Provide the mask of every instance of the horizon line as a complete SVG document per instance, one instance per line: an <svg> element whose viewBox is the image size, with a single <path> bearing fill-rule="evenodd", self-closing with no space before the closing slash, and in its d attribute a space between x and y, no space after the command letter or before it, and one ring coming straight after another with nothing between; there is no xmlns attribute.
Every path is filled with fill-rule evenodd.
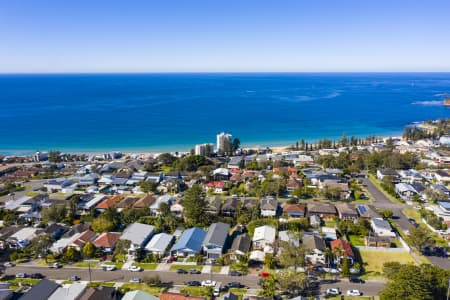
<svg viewBox="0 0 450 300"><path fill-rule="evenodd" d="M166 74L170 75L171 74L449 74L450 70L448 71L141 71L114 71L108 72L98 71L63 72L0 72L0 76L7 75L84 75L86 74L97 75L134 74L139 75Z"/></svg>

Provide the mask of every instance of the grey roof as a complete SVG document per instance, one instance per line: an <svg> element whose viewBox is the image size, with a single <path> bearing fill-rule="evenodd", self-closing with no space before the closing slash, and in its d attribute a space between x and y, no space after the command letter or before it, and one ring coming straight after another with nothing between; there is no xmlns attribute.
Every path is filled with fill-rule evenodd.
<svg viewBox="0 0 450 300"><path fill-rule="evenodd" d="M306 249L312 249L310 250L317 249L323 251L326 249L326 245L324 240L320 237L316 235L305 235L307 234L303 235L302 242Z"/></svg>
<svg viewBox="0 0 450 300"><path fill-rule="evenodd" d="M50 296L50 295L54 293L56 289L58 289L60 286L54 282L44 278L39 283L34 286L19 299L22 300L47 300Z"/></svg>
<svg viewBox="0 0 450 300"><path fill-rule="evenodd" d="M376 227L381 228L388 230L392 230L391 226L390 226L389 222L381 218L372 218L371 220Z"/></svg>
<svg viewBox="0 0 450 300"><path fill-rule="evenodd" d="M278 206L278 201L273 198L264 198L261 202L261 206L260 206L262 210L276 210Z"/></svg>
<svg viewBox="0 0 450 300"><path fill-rule="evenodd" d="M334 205L330 203L326 202L313 202L307 204L307 208L310 215L317 213L322 214L320 213L332 214L336 214L336 209Z"/></svg>
<svg viewBox="0 0 450 300"><path fill-rule="evenodd" d="M236 237L233 242L231 248L234 251L239 251L244 253L248 253L250 249L251 243L251 237L246 233L245 233Z"/></svg>
<svg viewBox="0 0 450 300"><path fill-rule="evenodd" d="M164 233L160 233L153 236L153 237L144 248L148 251L160 252L164 252L168 247L173 240L175 236L168 234Z"/></svg>
<svg viewBox="0 0 450 300"><path fill-rule="evenodd" d="M219 247L223 247L225 244L228 234L230 227L230 225L225 223L220 222L211 224L209 228L203 243L204 246L210 245L214 245Z"/></svg>
<svg viewBox="0 0 450 300"><path fill-rule="evenodd" d="M231 292L229 292L223 295L223 296L218 299L220 300L238 300L239 298L239 297Z"/></svg>
<svg viewBox="0 0 450 300"><path fill-rule="evenodd" d="M87 283L74 283L66 287L61 287L56 290L49 298L48 300L73 300L78 299L79 296L85 291L87 287Z"/></svg>
<svg viewBox="0 0 450 300"><path fill-rule="evenodd" d="M143 244L154 232L154 226L140 223L133 223L128 226L123 233L120 239L123 240L130 240L134 245L138 245L143 246Z"/></svg>

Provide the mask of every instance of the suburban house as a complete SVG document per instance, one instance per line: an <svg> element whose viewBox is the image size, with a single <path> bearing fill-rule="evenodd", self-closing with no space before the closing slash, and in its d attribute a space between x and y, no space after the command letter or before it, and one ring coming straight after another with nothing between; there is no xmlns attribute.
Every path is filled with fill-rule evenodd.
<svg viewBox="0 0 450 300"><path fill-rule="evenodd" d="M150 207L156 200L154 196L149 194L148 194L136 201L133 205L134 208L150 208Z"/></svg>
<svg viewBox="0 0 450 300"><path fill-rule="evenodd" d="M366 246L373 247L379 247L390 248L391 243L391 239L389 237L371 236L366 236L364 240Z"/></svg>
<svg viewBox="0 0 450 300"><path fill-rule="evenodd" d="M413 186L407 183L404 183L403 182L395 184L395 193L402 199L406 201L410 201L411 200L413 196L418 195L418 193L414 188Z"/></svg>
<svg viewBox="0 0 450 300"><path fill-rule="evenodd" d="M154 214L158 214L159 212L159 207L161 203L164 203L170 206L174 203L175 203L175 199L171 197L172 196L166 194L159 197L157 199L150 207L150 211Z"/></svg>
<svg viewBox="0 0 450 300"><path fill-rule="evenodd" d="M387 177L392 179L393 182L398 182L400 177L400 175L393 169L388 168L384 169L378 169L376 173L376 177L381 181L383 181L383 179Z"/></svg>
<svg viewBox="0 0 450 300"><path fill-rule="evenodd" d="M338 240L331 241L330 244L331 249L335 256L335 259L338 264L340 264L345 256L345 254L352 265L354 261L354 254L350 244L346 241L341 239L336 239Z"/></svg>
<svg viewBox="0 0 450 300"><path fill-rule="evenodd" d="M184 231L179 240L172 247L170 251L172 255L181 256L192 256L200 253L202 249L202 245L204 240L206 236L206 232L200 228L194 227L188 229Z"/></svg>
<svg viewBox="0 0 450 300"><path fill-rule="evenodd" d="M434 173L436 180L442 183L446 182L450 182L450 173L448 171L444 170L440 169L442 170L438 170Z"/></svg>
<svg viewBox="0 0 450 300"><path fill-rule="evenodd" d="M140 223L133 223L128 226L125 230L120 238L122 240L129 240L131 243L129 251L130 254L133 254L137 248L143 248L153 235L154 233L154 226Z"/></svg>
<svg viewBox="0 0 450 300"><path fill-rule="evenodd" d="M140 290L135 290L133 291L129 291L125 293L121 300L159 300L159 298L148 293L144 291Z"/></svg>
<svg viewBox="0 0 450 300"><path fill-rule="evenodd" d="M265 252L272 252L276 236L276 230L273 226L263 225L265 226L256 227L254 231L253 240L252 238L253 244L253 249L256 250L262 250Z"/></svg>
<svg viewBox="0 0 450 300"><path fill-rule="evenodd" d="M207 299L205 297L201 297L191 296L187 294L180 294L176 293L164 292L165 293L161 293L159 299L162 300L203 300Z"/></svg>
<svg viewBox="0 0 450 300"><path fill-rule="evenodd" d="M101 194L99 195L97 195L87 201L82 202L79 207L83 210L85 211L89 211L100 202L104 200L105 200L106 196Z"/></svg>
<svg viewBox="0 0 450 300"><path fill-rule="evenodd" d="M352 207L349 203L343 202L341 203L337 203L335 206L338 212L338 215L341 220L347 220L354 221L358 219L358 214L353 206Z"/></svg>
<svg viewBox="0 0 450 300"><path fill-rule="evenodd" d="M285 204L283 207L283 214L286 214L288 217L293 218L305 217L306 215L306 205L302 204Z"/></svg>
<svg viewBox="0 0 450 300"><path fill-rule="evenodd" d="M209 181L211 182L207 182L204 184L204 188L207 190L211 190L215 193L217 194L221 194L224 191L225 187L225 182L223 181Z"/></svg>
<svg viewBox="0 0 450 300"><path fill-rule="evenodd" d="M372 219L373 218L380 218L381 216L372 206L364 204L358 204L356 207L356 209L361 219L362 218L368 220Z"/></svg>
<svg viewBox="0 0 450 300"><path fill-rule="evenodd" d="M302 183L298 180L292 178L288 180L286 184L286 190L289 192L293 192L293 191L302 187Z"/></svg>
<svg viewBox="0 0 450 300"><path fill-rule="evenodd" d="M381 218L372 218L370 222L372 230L373 230L374 234L378 236L395 238L396 234L392 231L392 228L388 221L385 220Z"/></svg>
<svg viewBox="0 0 450 300"><path fill-rule="evenodd" d="M295 247L299 247L300 243L300 241L299 237L295 236L292 232L288 231L279 231L278 236L278 238L279 242L284 242L289 243L293 246ZM279 243L279 248L280 246L282 249L282 243Z"/></svg>
<svg viewBox="0 0 450 300"><path fill-rule="evenodd" d="M222 199L218 197L214 196L209 196L211 197L207 197L206 200L207 204L206 205L205 212L214 215L218 215L220 212L221 205L222 203Z"/></svg>
<svg viewBox="0 0 450 300"><path fill-rule="evenodd" d="M102 201L98 204L97 203L96 210L103 212L107 209L110 208L114 208L118 200L120 200L122 196L120 195L114 195Z"/></svg>
<svg viewBox="0 0 450 300"><path fill-rule="evenodd" d="M230 225L221 222L211 224L209 228L205 238L202 244L203 249L208 259L216 259L220 257L225 250L226 245L228 238L228 234L230 229Z"/></svg>
<svg viewBox="0 0 450 300"><path fill-rule="evenodd" d="M117 299L118 297L116 289L113 287L104 286L101 286L97 287L89 287L81 296L78 300L110 300Z"/></svg>
<svg viewBox="0 0 450 300"><path fill-rule="evenodd" d="M261 216L266 217L275 217L277 214L278 207L278 203L276 199L272 197L267 197L263 199L262 199L260 207L261 211Z"/></svg>
<svg viewBox="0 0 450 300"><path fill-rule="evenodd" d="M63 177L61 178L48 179L44 184L44 187L47 188L47 191L52 192L57 192L61 191L66 188L70 187L75 182L71 179L68 179Z"/></svg>
<svg viewBox="0 0 450 300"><path fill-rule="evenodd" d="M252 241L251 238L247 233L243 233L236 237L233 241L231 248L231 250L235 256L237 255L241 256L245 256L249 253Z"/></svg>
<svg viewBox="0 0 450 300"><path fill-rule="evenodd" d="M66 285L62 287L60 287L47 299L50 300L77 300L84 293L87 288L87 284L85 283L74 283L72 284Z"/></svg>
<svg viewBox="0 0 450 300"><path fill-rule="evenodd" d="M327 219L331 219L338 215L337 214L336 209L334 205L328 202L311 202L313 203L308 203L307 206L308 213L311 217L311 215L316 215L322 218Z"/></svg>
<svg viewBox="0 0 450 300"><path fill-rule="evenodd" d="M52 281L45 278L41 280L36 285L32 286L30 290L20 297L21 300L48 300L51 295L60 287L60 285Z"/></svg>
<svg viewBox="0 0 450 300"><path fill-rule="evenodd" d="M166 233L160 233L155 235L154 235L150 241L149 241L145 247L145 250L153 254L157 255L164 256L167 254L169 246L171 245L174 239L174 236Z"/></svg>
<svg viewBox="0 0 450 300"><path fill-rule="evenodd" d="M117 242L120 238L122 234L123 233L113 232L105 232L101 234L92 242L96 248L100 248L103 252L108 253L112 253Z"/></svg>
<svg viewBox="0 0 450 300"><path fill-rule="evenodd" d="M322 227L321 230L325 240L328 241L336 240L337 238L337 229L333 227Z"/></svg>
<svg viewBox="0 0 450 300"><path fill-rule="evenodd" d="M305 259L309 262L314 264L319 263L325 264L325 258L324 253L326 249L326 244L324 240L319 236L314 234L304 234L302 238L302 243L305 248L309 251L309 253L305 255Z"/></svg>
<svg viewBox="0 0 450 300"><path fill-rule="evenodd" d="M129 196L125 198L118 203L117 203L115 207L118 212L122 211L123 210L132 206L134 202L138 200L138 198L137 197Z"/></svg>
<svg viewBox="0 0 450 300"><path fill-rule="evenodd" d="M222 206L221 212L223 216L234 216L235 213L237 208L238 203L238 199L234 198L228 198Z"/></svg>
<svg viewBox="0 0 450 300"><path fill-rule="evenodd" d="M84 245L88 242L92 242L96 237L96 233L90 230L86 230L74 239L68 246L73 248L79 251L81 251Z"/></svg>
<svg viewBox="0 0 450 300"><path fill-rule="evenodd" d="M31 241L34 238L42 231L38 229L30 227L24 227L8 237L6 241L8 242L9 247L18 249L21 248L26 247Z"/></svg>

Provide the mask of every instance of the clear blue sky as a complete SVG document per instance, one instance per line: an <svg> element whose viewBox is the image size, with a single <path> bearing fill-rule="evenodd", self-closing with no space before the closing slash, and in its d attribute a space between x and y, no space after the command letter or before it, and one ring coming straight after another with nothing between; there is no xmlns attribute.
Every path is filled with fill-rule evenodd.
<svg viewBox="0 0 450 300"><path fill-rule="evenodd" d="M241 71L450 71L450 0L294 0L290 1L278 0L90 0L0 0L0 72L198 72Z"/></svg>

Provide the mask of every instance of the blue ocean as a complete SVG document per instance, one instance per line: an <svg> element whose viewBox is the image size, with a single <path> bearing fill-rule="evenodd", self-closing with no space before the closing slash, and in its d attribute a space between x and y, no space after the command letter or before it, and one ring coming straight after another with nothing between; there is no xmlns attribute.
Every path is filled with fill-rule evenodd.
<svg viewBox="0 0 450 300"><path fill-rule="evenodd" d="M322 138L338 138L344 133L357 136L401 134L403 126L412 122L431 119L450 117L450 108L442 105L442 100L450 94L450 73L294 73L280 74L272 73L216 74L104 74L0 75L0 154L23 154L41 150L57 149L63 151L91 152L117 150L148 151L190 150L197 143L215 142L215 134L225 131L240 139L243 146L263 146L290 145L301 139L312 141Z"/></svg>

